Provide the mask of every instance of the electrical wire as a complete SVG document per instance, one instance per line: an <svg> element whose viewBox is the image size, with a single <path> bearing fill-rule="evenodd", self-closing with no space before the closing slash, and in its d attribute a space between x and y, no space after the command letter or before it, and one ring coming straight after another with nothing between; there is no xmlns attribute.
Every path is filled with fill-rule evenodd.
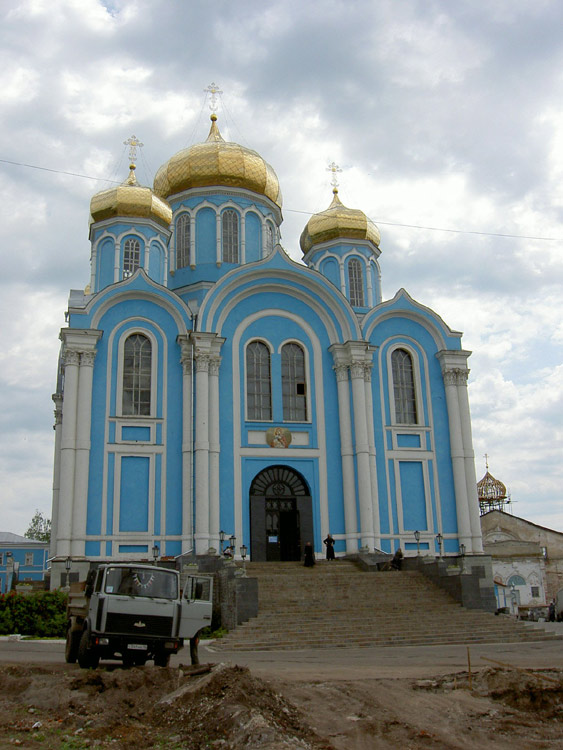
<svg viewBox="0 0 563 750"><path fill-rule="evenodd" d="M563 238L547 237L531 235L524 235L496 232L447 228L385 221L369 217L376 225L380 225L403 228L407 228L428 231L483 236L553 242L563 242ZM0 158L0 163L10 164L16 166L71 176L98 181L117 184L121 184L122 181L71 172L34 165ZM288 208L284 208L284 212L296 213L309 216L313 216L314 212Z"/></svg>

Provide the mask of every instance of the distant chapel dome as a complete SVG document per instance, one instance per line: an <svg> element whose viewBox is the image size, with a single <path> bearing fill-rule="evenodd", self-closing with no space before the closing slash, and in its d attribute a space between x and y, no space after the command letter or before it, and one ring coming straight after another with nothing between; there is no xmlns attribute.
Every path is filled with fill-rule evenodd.
<svg viewBox="0 0 563 750"><path fill-rule="evenodd" d="M335 239L357 239L370 241L379 248L380 236L378 228L361 210L348 208L342 204L338 196L338 191L335 187L333 191L334 195L331 205L325 211L312 215L301 235L300 242L301 248L304 255L315 245Z"/></svg>
<svg viewBox="0 0 563 750"><path fill-rule="evenodd" d="M98 193L91 198L90 212L94 222L119 216L139 218L149 218L168 228L172 220L172 211L168 204L154 193L150 188L139 185L136 179L135 170L135 165L131 163L129 177L120 185Z"/></svg>
<svg viewBox="0 0 563 750"><path fill-rule="evenodd" d="M157 172L154 182L154 190L156 194L165 199L174 194L196 187L219 186L243 188L265 196L281 208L282 198L278 179L273 169L257 152L232 142L224 141L216 124L217 116L213 113L210 118L212 122L207 140L180 151L169 159Z"/></svg>

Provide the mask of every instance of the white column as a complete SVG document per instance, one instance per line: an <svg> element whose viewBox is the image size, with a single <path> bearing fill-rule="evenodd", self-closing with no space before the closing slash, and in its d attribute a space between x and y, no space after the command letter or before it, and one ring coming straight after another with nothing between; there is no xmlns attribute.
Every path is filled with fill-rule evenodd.
<svg viewBox="0 0 563 750"><path fill-rule="evenodd" d="M366 266L366 279L367 287L368 305L371 309L375 305L373 285L373 276L372 271L371 264L368 259Z"/></svg>
<svg viewBox="0 0 563 750"><path fill-rule="evenodd" d="M457 385L458 375L456 370L443 370L443 376L445 387L450 436L450 448L454 480L456 506L459 542L465 544L467 549L471 549L471 533L465 473L465 466Z"/></svg>
<svg viewBox="0 0 563 750"><path fill-rule="evenodd" d="M220 512L220 492L219 469L220 447L219 414L219 372L221 357L212 357L209 366L209 523L210 545L219 550Z"/></svg>
<svg viewBox="0 0 563 750"><path fill-rule="evenodd" d="M240 226L240 263L245 265L246 259L246 250L245 227L245 223L246 215L243 213L241 217Z"/></svg>
<svg viewBox="0 0 563 750"><path fill-rule="evenodd" d="M475 555L483 552L482 536L480 520L479 504L477 492L477 483L475 471L475 463L467 385L469 369L460 370L457 387L460 415L466 479L470 523L472 539L472 550Z"/></svg>
<svg viewBox="0 0 563 750"><path fill-rule="evenodd" d="M192 345L186 336L179 336L178 338L181 348L181 361L183 374L182 397L182 553L190 552L193 548L194 543L193 538L194 533L193 524L193 500L192 451L193 441L192 404L193 368Z"/></svg>
<svg viewBox="0 0 563 750"><path fill-rule="evenodd" d="M217 266L220 266L222 262L221 231L221 214L218 210L216 216L216 262Z"/></svg>
<svg viewBox="0 0 563 750"><path fill-rule="evenodd" d="M340 279L341 292L346 298L346 284L344 264L343 260L339 259L339 263Z"/></svg>
<svg viewBox="0 0 563 750"><path fill-rule="evenodd" d="M350 368L352 384L355 436L355 450L356 458L360 517L361 547L367 547L371 552L375 545L375 540L373 528L373 516L371 486L371 473L367 423L364 374L365 370L365 362L361 360L354 360Z"/></svg>
<svg viewBox="0 0 563 750"><path fill-rule="evenodd" d="M58 525L59 507L60 483L60 463L61 447L62 425L62 405L63 399L61 393L56 393L52 395L55 406L54 414L55 418L55 423L53 427L55 434L54 465L53 470L53 484L52 503L51 526L51 539L49 553L49 557L55 556L56 552L56 546Z"/></svg>
<svg viewBox="0 0 563 750"><path fill-rule="evenodd" d="M381 549L379 504L377 474L374 421L372 388L371 381L372 363L369 364L365 366L365 395L366 411L368 434L369 456L370 470L371 496L373 519L374 543L374 548Z"/></svg>
<svg viewBox="0 0 563 750"><path fill-rule="evenodd" d="M71 555L84 555L84 544L86 533L86 526L88 495L91 419L93 371L95 353L93 351L81 352L78 381L77 418L75 467Z"/></svg>
<svg viewBox="0 0 563 750"><path fill-rule="evenodd" d="M72 521L75 466L75 453L77 410L78 386L79 352L67 349L63 353L64 372L65 376L62 415L62 427L60 461L59 513L57 527L56 556L70 556L71 547Z"/></svg>
<svg viewBox="0 0 563 750"><path fill-rule="evenodd" d="M114 258L114 283L115 283L121 280L120 275L120 244L117 240L115 243Z"/></svg>
<svg viewBox="0 0 563 750"><path fill-rule="evenodd" d="M208 380L209 372L209 354L196 354L195 360L196 378L196 392L195 447L195 535L196 554L205 554L209 547L209 384Z"/></svg>
<svg viewBox="0 0 563 750"><path fill-rule="evenodd" d="M329 348L335 361L334 369L336 374L337 384L340 437L343 484L343 499L346 539L346 554L353 554L358 551L357 538L357 522L355 481L351 421L348 364L344 361L342 347L341 345L334 345Z"/></svg>
<svg viewBox="0 0 563 750"><path fill-rule="evenodd" d="M195 215L191 214L190 217L190 247L189 251L190 255L190 267L193 271L196 266L196 222Z"/></svg>

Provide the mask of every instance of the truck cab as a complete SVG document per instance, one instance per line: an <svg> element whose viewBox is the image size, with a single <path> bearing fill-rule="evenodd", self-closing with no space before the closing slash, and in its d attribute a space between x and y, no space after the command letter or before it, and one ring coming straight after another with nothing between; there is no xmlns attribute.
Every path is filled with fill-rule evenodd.
<svg viewBox="0 0 563 750"><path fill-rule="evenodd" d="M195 638L200 629L211 624L213 582L210 576L199 575L187 576L183 594L180 590L180 577L178 571L161 567L140 564L108 563L91 572L81 591L69 593L67 642L65 654L67 662L78 661L81 667L96 667L100 659L120 658L126 666L141 665L152 659L157 666L167 666L171 655L183 647L185 639Z"/></svg>

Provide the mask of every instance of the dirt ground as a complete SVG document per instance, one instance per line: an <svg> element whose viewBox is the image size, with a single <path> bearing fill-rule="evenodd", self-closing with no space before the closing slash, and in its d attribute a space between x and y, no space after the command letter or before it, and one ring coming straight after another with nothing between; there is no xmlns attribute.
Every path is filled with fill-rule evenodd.
<svg viewBox="0 0 563 750"><path fill-rule="evenodd" d="M150 666L128 669L112 665L87 671L65 664L21 665L0 665L0 748L80 750L84 748L107 748L181 750L216 748L223 750L283 750L287 749L336 750L439 748L488 749L559 748L563 747L563 671L557 669L528 672L488 667L471 676L470 687L467 671L425 680L411 678L314 681L257 678L246 667L224 664L162 669Z"/></svg>

